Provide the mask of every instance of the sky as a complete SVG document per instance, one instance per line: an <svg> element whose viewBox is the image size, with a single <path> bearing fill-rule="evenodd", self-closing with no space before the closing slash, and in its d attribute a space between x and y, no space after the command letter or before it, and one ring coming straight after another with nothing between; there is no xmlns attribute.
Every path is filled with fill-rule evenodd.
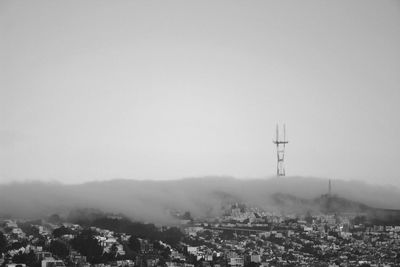
<svg viewBox="0 0 400 267"><path fill-rule="evenodd" d="M31 180L56 181L72 183L119 178L156 180L208 176L232 176L244 179L270 177L276 174L276 148L272 142L277 124L286 124L288 141L285 162L287 175L364 181L370 183L400 186L400 1L350 1L121 1L86 0L54 1L20 1L2 0L0 4L0 183Z"/></svg>

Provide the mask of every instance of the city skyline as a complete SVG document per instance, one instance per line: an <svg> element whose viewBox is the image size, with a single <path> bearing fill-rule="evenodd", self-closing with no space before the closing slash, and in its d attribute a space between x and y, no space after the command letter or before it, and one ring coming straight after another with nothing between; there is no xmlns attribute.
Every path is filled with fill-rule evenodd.
<svg viewBox="0 0 400 267"><path fill-rule="evenodd" d="M182 1L147 2L69 1L45 1L25 2L1 1L0 9L0 183L30 180L58 181L72 183L119 178L147 180L179 179L184 177L231 176L244 179L275 176L276 170L276 147L273 143L276 124L286 124L289 144L285 150L286 176L308 176L363 181L368 183L400 186L398 163L400 156L400 123L398 102L400 95L400 3L395 1L341 1L324 3L319 1L286 2L276 1L265 2L213 1L190 2Z"/></svg>

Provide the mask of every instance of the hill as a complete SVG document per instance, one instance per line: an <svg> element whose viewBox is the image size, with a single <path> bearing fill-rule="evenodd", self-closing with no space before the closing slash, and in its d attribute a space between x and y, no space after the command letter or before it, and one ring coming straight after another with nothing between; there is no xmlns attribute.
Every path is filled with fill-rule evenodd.
<svg viewBox="0 0 400 267"><path fill-rule="evenodd" d="M123 213L136 220L159 223L173 223L174 219L170 214L174 211L190 211L194 217L207 217L221 214L227 203L242 202L273 210L299 210L303 208L318 207L313 201L327 192L328 181L324 179L300 177L285 177L265 179L255 179L243 180L226 177L205 177L165 181L114 180L99 182L93 182L75 185L66 185L55 183L34 182L5 184L0 186L0 213L20 217L36 218L54 213L67 214L73 209L80 208L92 208L101 210L106 212ZM371 185L361 182L333 180L333 192L342 198L350 201L354 207L360 204L370 207L385 209L400 209L400 190L394 187L388 187ZM320 206L324 204L324 200L320 199Z"/></svg>

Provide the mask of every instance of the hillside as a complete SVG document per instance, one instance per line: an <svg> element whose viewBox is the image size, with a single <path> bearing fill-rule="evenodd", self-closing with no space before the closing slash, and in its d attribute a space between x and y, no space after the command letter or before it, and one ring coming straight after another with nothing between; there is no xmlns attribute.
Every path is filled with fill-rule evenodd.
<svg viewBox="0 0 400 267"><path fill-rule="evenodd" d="M237 202L242 202L273 210L298 210L316 207L315 200L327 192L328 180L316 178L292 177L244 180L222 177L207 177L165 181L114 180L101 182L93 182L75 185L66 185L55 183L32 182L28 183L13 183L0 186L0 213L20 217L32 217L47 216L53 213L67 214L71 209L80 208L95 208L106 212L123 213L137 220L164 223L170 223L175 220L170 216L170 212L175 210L188 211L195 217L202 217L219 215L227 204ZM357 182L334 180L332 184L334 193L359 208L366 206L385 209L400 209L400 192L397 188L378 186ZM323 207L326 203L321 198L319 205Z"/></svg>

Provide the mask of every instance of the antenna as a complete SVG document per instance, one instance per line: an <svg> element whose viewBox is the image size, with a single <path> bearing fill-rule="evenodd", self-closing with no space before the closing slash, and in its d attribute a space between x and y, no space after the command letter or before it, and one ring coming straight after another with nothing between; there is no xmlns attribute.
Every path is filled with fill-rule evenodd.
<svg viewBox="0 0 400 267"><path fill-rule="evenodd" d="M285 146L288 142L286 139L286 127L284 123L283 128L283 140L280 139L279 131L279 127L277 123L276 128L276 140L273 141L274 145L275 143L277 147L277 176L285 176L284 156L285 154Z"/></svg>
<svg viewBox="0 0 400 267"><path fill-rule="evenodd" d="M331 195L331 181L329 178L329 182L328 193L329 198Z"/></svg>
<svg viewBox="0 0 400 267"><path fill-rule="evenodd" d="M284 123L283 127L284 131L284 136L283 141L286 141L286 127Z"/></svg>

